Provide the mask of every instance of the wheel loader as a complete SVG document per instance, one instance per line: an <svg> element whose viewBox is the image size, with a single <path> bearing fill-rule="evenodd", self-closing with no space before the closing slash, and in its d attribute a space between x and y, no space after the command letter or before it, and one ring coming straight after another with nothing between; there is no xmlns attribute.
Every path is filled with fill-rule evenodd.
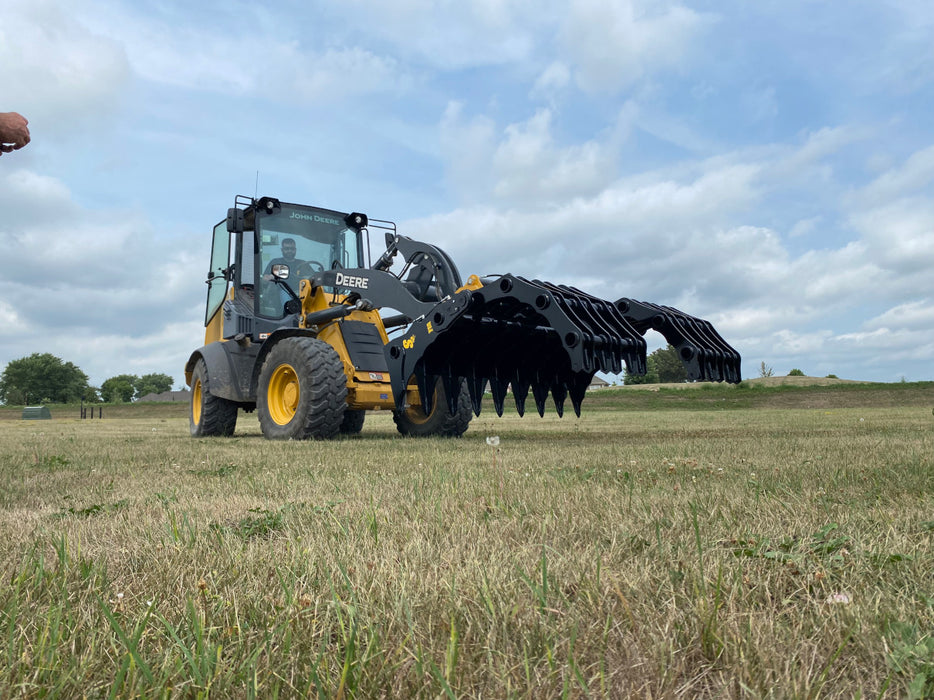
<svg viewBox="0 0 934 700"><path fill-rule="evenodd" d="M399 234L394 223L317 207L238 195L224 220L214 227L205 316L205 344L192 353L184 369L191 391L190 430L193 437L232 435L240 409L257 412L262 432L268 439L326 439L361 432L367 410L391 410L398 431L407 436L461 436L480 407L487 390L499 416L510 392L519 415L524 414L529 396L543 416L549 393L560 416L569 397L576 415L595 372L645 374L647 330L655 329L676 349L690 380L740 382L740 356L709 323L670 307L623 298L610 302L570 287L508 274L463 279L451 258L441 249ZM387 249L369 265L369 230L383 232Z"/></svg>

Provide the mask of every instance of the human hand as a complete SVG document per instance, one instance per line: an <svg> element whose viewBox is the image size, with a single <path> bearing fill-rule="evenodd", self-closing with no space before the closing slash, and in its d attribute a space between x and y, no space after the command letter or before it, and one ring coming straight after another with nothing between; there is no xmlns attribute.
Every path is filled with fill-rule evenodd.
<svg viewBox="0 0 934 700"><path fill-rule="evenodd" d="M22 148L30 142L30 135L28 127L28 121L18 113L14 112L0 113L0 155Z"/></svg>

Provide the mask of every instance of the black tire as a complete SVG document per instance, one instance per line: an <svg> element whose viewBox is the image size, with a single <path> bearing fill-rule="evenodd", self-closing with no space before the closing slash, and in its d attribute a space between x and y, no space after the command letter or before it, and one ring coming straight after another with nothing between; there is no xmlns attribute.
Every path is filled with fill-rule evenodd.
<svg viewBox="0 0 934 700"><path fill-rule="evenodd" d="M364 424L366 414L366 410L359 410L345 409L343 418L339 432L346 435L355 435L360 433Z"/></svg>
<svg viewBox="0 0 934 700"><path fill-rule="evenodd" d="M204 358L199 358L195 365L192 376L190 409L189 413L190 423L190 433L193 437L230 436L235 430L238 412L238 406L235 402L213 395L210 390L210 380Z"/></svg>
<svg viewBox="0 0 934 700"><path fill-rule="evenodd" d="M262 432L267 439L329 439L337 435L344 417L347 388L343 365L337 352L327 343L311 337L295 336L283 339L271 349L264 362L260 373L257 394L257 409Z"/></svg>
<svg viewBox="0 0 934 700"><path fill-rule="evenodd" d="M425 437L430 436L459 437L466 431L473 416L472 408L466 384L462 383L457 403L457 411L452 416L448 409L446 394L440 378L435 385L434 401L431 414L426 416L421 406L410 406L404 409L393 411L393 418L398 431L404 436Z"/></svg>

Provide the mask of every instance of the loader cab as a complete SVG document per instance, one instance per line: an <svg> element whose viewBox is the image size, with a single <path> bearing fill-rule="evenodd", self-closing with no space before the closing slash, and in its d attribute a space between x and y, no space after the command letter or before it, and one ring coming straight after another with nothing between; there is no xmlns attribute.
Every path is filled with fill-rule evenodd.
<svg viewBox="0 0 934 700"><path fill-rule="evenodd" d="M300 281L321 270L364 267L363 232L367 222L365 215L344 213L309 206L290 204L268 197L256 200L237 196L236 207L229 210L227 220L215 225L209 276L205 323L209 336L218 339L243 334L259 337L282 325L298 309L291 294L273 278L281 280L298 296ZM224 314L217 313L226 302Z"/></svg>
<svg viewBox="0 0 934 700"><path fill-rule="evenodd" d="M270 198L262 198L249 211L252 215L253 243L255 247L253 273L257 299L256 314L268 318L281 318L287 314L288 302L292 297L282 285L273 281L274 276L280 279L297 295L299 291L299 281L323 270L360 267L363 263L362 238L360 228L350 226L348 214L313 207L282 203ZM243 251L245 260L249 251Z"/></svg>

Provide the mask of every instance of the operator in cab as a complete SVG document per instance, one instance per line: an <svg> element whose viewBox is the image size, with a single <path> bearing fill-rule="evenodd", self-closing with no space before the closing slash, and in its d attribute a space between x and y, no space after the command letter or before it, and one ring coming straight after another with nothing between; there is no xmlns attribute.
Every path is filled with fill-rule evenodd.
<svg viewBox="0 0 934 700"><path fill-rule="evenodd" d="M286 264L289 268L289 276L286 281L290 288L297 294L299 290L299 267L304 261L297 259L296 256L297 249L295 240L290 237L282 238L281 245L282 256L273 259L268 263L264 272L263 278L268 281L273 281L272 269L274 265Z"/></svg>

